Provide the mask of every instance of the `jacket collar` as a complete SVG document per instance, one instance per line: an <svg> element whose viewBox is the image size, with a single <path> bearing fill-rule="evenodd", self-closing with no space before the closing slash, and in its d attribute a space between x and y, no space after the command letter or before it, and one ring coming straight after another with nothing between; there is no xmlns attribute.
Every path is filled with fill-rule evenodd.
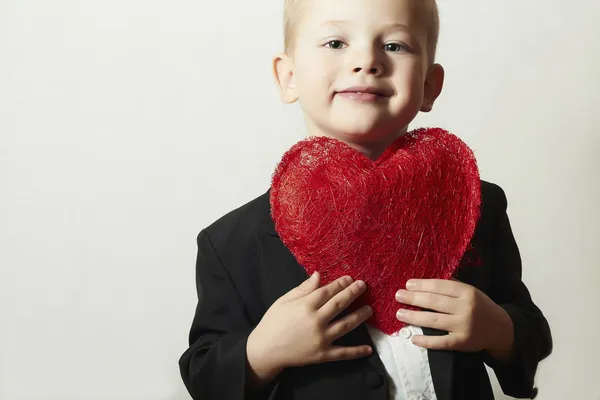
<svg viewBox="0 0 600 400"><path fill-rule="evenodd" d="M275 225L271 214L270 199L270 195L271 189L269 188L264 194L259 197L259 201L261 205L261 225L263 228L264 232L271 236L279 237L279 236L275 228Z"/></svg>

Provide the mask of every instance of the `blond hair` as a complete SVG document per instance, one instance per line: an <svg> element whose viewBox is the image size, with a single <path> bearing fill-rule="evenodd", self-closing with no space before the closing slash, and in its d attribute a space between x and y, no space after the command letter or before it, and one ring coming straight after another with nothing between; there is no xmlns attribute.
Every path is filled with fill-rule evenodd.
<svg viewBox="0 0 600 400"><path fill-rule="evenodd" d="M436 0L412 0L419 3L420 17L422 22L426 28L427 44L427 53L430 64L434 64L439 34L439 13ZM293 50L296 29L304 11L304 7L302 7L303 0L285 0L284 7L284 50L286 54L290 54Z"/></svg>

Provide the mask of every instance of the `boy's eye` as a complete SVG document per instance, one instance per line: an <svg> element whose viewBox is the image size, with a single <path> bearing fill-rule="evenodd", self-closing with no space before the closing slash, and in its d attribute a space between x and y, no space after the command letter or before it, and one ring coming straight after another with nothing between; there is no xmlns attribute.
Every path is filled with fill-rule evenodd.
<svg viewBox="0 0 600 400"><path fill-rule="evenodd" d="M408 51L409 49L407 45L400 43L388 43L384 45L384 49L387 51L393 52Z"/></svg>
<svg viewBox="0 0 600 400"><path fill-rule="evenodd" d="M332 40L328 42L324 45L335 50L343 48L344 43L342 41L338 40Z"/></svg>

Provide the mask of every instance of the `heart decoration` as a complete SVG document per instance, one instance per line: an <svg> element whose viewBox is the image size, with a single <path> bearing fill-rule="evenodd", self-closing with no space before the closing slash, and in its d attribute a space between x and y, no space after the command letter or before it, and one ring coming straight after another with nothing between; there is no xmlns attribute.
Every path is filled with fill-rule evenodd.
<svg viewBox="0 0 600 400"><path fill-rule="evenodd" d="M282 241L309 275L316 271L320 271L323 285L345 275L366 282L368 290L351 305L350 311L368 303L373 309L373 316L366 322L391 335L406 325L394 317L398 308L416 309L397 302L394 295L410 278L433 279L449 279L456 270L471 241L480 214L481 192L478 167L472 150L457 137L440 128L421 128L402 135L375 161L340 141L327 137L311 137L298 142L284 154L273 175L270 196L271 214L277 231Z"/></svg>

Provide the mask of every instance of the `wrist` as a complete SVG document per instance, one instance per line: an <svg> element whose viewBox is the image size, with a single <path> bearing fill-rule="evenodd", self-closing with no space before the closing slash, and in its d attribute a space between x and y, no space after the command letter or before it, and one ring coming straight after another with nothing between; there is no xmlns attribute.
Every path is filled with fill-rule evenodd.
<svg viewBox="0 0 600 400"><path fill-rule="evenodd" d="M282 363L272 357L276 352L271 351L263 346L256 336L253 331L248 338L246 349L247 361L247 365L250 381L250 387L256 390L268 384L278 376L282 372L285 367Z"/></svg>

